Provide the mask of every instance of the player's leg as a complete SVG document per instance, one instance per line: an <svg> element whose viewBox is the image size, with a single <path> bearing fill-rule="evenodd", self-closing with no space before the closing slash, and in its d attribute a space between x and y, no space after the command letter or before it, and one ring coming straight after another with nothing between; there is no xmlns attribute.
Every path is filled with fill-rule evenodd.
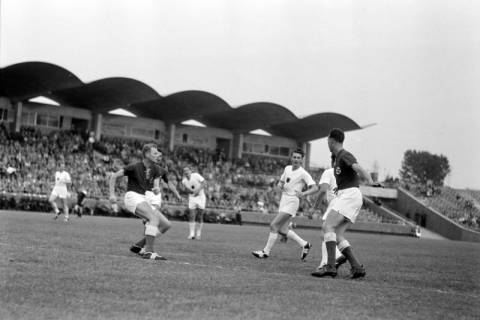
<svg viewBox="0 0 480 320"><path fill-rule="evenodd" d="M320 264L317 269L320 269L326 265L327 263L327 251L326 244L325 240L323 240L322 241L321 247L321 251L322 255ZM337 244L336 250L335 251L336 261L335 266L337 269L348 260L344 257L339 249ZM323 239L323 230L322 232L322 240ZM337 235L337 241L338 239L338 233Z"/></svg>
<svg viewBox="0 0 480 320"><path fill-rule="evenodd" d="M286 233L287 238L297 242L302 249L301 256L301 260L304 260L307 256L312 246L309 242L300 237L293 229L288 228L288 223L287 225L287 235Z"/></svg>
<svg viewBox="0 0 480 320"><path fill-rule="evenodd" d="M54 211L54 219L57 219L60 213L60 212L56 203L57 195L53 190L48 200L52 207Z"/></svg>
<svg viewBox="0 0 480 320"><path fill-rule="evenodd" d="M349 262L351 266L351 272L352 278L364 277L366 274L364 267L358 261L353 253L350 243L345 239L344 234L345 232L352 223L348 221L344 221L343 223L339 225L336 229L337 239L337 245L343 255ZM338 264L338 258L337 261Z"/></svg>
<svg viewBox="0 0 480 320"><path fill-rule="evenodd" d="M195 224L196 212L196 208L193 204L189 203L188 213L189 221L189 234L188 239L191 240L195 239Z"/></svg>
<svg viewBox="0 0 480 320"><path fill-rule="evenodd" d="M279 231L280 241L286 243L288 239L287 234L293 223L291 220L290 222L285 224Z"/></svg>
<svg viewBox="0 0 480 320"><path fill-rule="evenodd" d="M334 210L330 210L328 215L322 227L324 235L324 239L326 247L327 259L327 264L322 268L312 273L313 276L322 277L326 276L330 276L335 277L337 273L335 266L336 259L335 252L337 244L337 237L335 232L337 227L345 221L345 217Z"/></svg>
<svg viewBox="0 0 480 320"><path fill-rule="evenodd" d="M265 248L262 250L258 250L251 253L258 258L267 258L270 254L271 250L273 247L277 238L278 238L278 233L281 228L292 218L291 214L285 213L280 211L272 221L270 225L270 231L268 239Z"/></svg>
<svg viewBox="0 0 480 320"><path fill-rule="evenodd" d="M201 208L196 209L198 210L197 215L198 221L196 229L195 238L200 241L202 232L203 226L203 222L204 218L205 210Z"/></svg>
<svg viewBox="0 0 480 320"><path fill-rule="evenodd" d="M145 225L145 249L146 253L142 256L147 259L162 260L166 259L157 254L154 250L154 244L156 236L161 232L158 227L160 223L160 213L155 211L146 201L144 201L137 204L135 210L135 214L140 217L147 220L147 222ZM162 225L162 229L165 229L166 225ZM168 230L169 226L166 229Z"/></svg>
<svg viewBox="0 0 480 320"><path fill-rule="evenodd" d="M67 222L68 222L69 218L69 213L68 198L66 197L62 198L61 199L63 205L64 215L64 221Z"/></svg>

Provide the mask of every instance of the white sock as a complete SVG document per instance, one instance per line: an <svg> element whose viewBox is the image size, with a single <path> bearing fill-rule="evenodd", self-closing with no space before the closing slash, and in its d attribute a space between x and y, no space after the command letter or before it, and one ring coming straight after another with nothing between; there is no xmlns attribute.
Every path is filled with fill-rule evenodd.
<svg viewBox="0 0 480 320"><path fill-rule="evenodd" d="M325 241L323 241L322 244L322 250L321 248L322 253L321 262L319 266L320 267L322 267L327 264L328 255ZM335 251L336 253L336 259L340 258L342 255L337 246Z"/></svg>
<svg viewBox="0 0 480 320"><path fill-rule="evenodd" d="M190 237L193 237L195 234L195 222L189 222Z"/></svg>
<svg viewBox="0 0 480 320"><path fill-rule="evenodd" d="M306 241L297 235L293 230L289 230L287 233L287 237L290 239L294 240L296 242L302 247L304 247L307 243L307 241Z"/></svg>
<svg viewBox="0 0 480 320"><path fill-rule="evenodd" d="M321 257L321 261L319 267L322 267L326 265L327 263L328 255L325 241L322 241L321 250L322 255Z"/></svg>
<svg viewBox="0 0 480 320"><path fill-rule="evenodd" d="M270 232L269 235L266 245L263 251L268 254L270 254L272 248L275 243L275 242L278 237L278 233L276 233Z"/></svg>
<svg viewBox="0 0 480 320"><path fill-rule="evenodd" d="M202 227L203 227L203 223L204 222L200 223L197 224L196 237L201 237Z"/></svg>

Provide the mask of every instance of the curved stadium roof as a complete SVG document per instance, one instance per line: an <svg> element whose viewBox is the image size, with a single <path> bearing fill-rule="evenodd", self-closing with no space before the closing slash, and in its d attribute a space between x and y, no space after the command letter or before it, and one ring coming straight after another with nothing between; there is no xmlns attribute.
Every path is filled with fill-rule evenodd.
<svg viewBox="0 0 480 320"><path fill-rule="evenodd" d="M308 141L326 137L331 128L340 128L346 131L361 129L359 125L351 119L343 115L335 113L319 113L300 119L284 106L267 102L260 102L248 104L235 108L231 107L225 100L209 92L192 90L175 93L163 97L152 88L140 81L134 79L117 77L98 80L90 83L85 83L68 70L50 63L40 62L26 62L16 64L0 69L0 96L5 96L14 101L23 101L39 96L44 96L62 104L104 113L117 108L122 108L142 117L157 119L170 123L178 123L190 119L194 119L208 126L221 128L240 133L246 133L256 129L262 129L274 135L287 137L300 141Z"/></svg>

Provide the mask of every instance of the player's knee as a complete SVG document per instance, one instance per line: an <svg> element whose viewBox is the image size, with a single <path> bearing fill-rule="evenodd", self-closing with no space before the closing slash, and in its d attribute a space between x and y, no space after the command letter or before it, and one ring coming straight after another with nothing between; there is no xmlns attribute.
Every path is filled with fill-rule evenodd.
<svg viewBox="0 0 480 320"><path fill-rule="evenodd" d="M336 234L333 232L326 232L324 235L324 241L327 242L336 242Z"/></svg>
<svg viewBox="0 0 480 320"><path fill-rule="evenodd" d="M170 221L162 221L162 223L160 223L159 228L160 232L163 233L164 233L171 228L172 224Z"/></svg>
<svg viewBox="0 0 480 320"><path fill-rule="evenodd" d="M337 239L337 245L339 250L342 251L348 247L350 247L350 243L344 238L342 237L341 239Z"/></svg>
<svg viewBox="0 0 480 320"><path fill-rule="evenodd" d="M271 223L270 226L270 231L276 233L278 233L279 229L277 225L275 223Z"/></svg>

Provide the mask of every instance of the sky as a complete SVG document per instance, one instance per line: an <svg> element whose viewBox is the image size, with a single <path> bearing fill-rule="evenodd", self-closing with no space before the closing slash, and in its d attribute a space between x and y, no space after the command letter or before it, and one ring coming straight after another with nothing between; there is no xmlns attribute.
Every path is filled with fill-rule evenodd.
<svg viewBox="0 0 480 320"><path fill-rule="evenodd" d="M300 117L321 112L336 112L348 116L360 125L377 124L366 129L347 133L344 146L355 155L362 166L371 170L377 166L381 178L387 175L397 177L405 151L409 149L424 150L434 154L444 154L450 161L451 173L444 182L452 187L480 189L480 58L480 2L473 0L263 0L80 0L0 0L0 67L27 61L45 61L64 67L85 82L117 76L134 78L146 83L162 95L187 90L204 90L218 95L234 107L258 101L273 102L287 107ZM329 153L325 138L312 142L311 163L328 167Z"/></svg>

